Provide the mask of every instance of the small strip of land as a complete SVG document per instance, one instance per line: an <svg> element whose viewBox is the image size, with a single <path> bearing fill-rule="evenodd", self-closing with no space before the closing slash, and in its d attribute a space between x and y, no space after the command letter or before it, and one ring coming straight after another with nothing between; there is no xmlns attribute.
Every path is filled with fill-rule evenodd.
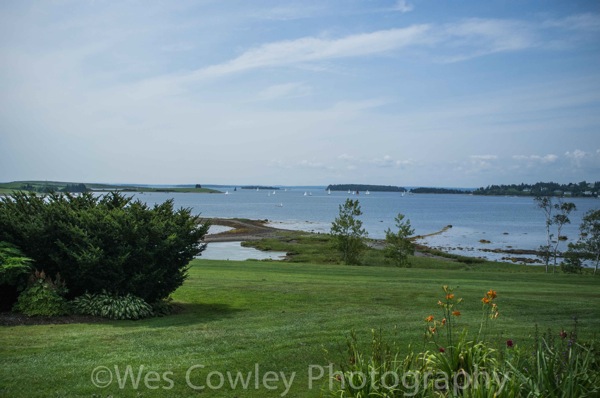
<svg viewBox="0 0 600 398"><path fill-rule="evenodd" d="M213 225L226 226L232 228L231 230L207 235L204 240L206 243L227 242L255 242L263 240L279 239L288 242L297 242L297 236L289 236L292 235L320 235L311 232L292 230L277 228L267 225L268 220L231 219L217 218L206 219ZM416 245L415 256L420 257L425 257L448 261L457 261L456 256L450 256L436 250L420 245ZM367 244L371 249L382 250L385 246L385 241L381 239L369 239ZM441 234L453 227L449 225L440 230L431 234L415 236L410 240L415 241L423 238ZM264 250L260 245L250 244L248 245ZM294 254L288 253L288 258Z"/></svg>
<svg viewBox="0 0 600 398"><path fill-rule="evenodd" d="M293 231L267 226L268 220L231 219L230 219L216 218L208 219L212 225L226 226L233 229L215 234L210 234L205 237L205 242L209 243L214 242L254 241L267 238L273 238L284 232L291 232Z"/></svg>

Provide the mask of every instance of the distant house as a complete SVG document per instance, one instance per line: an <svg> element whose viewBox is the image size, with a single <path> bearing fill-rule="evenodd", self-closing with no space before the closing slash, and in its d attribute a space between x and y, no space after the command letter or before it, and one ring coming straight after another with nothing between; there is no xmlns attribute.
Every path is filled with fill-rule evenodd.
<svg viewBox="0 0 600 398"><path fill-rule="evenodd" d="M592 196L592 192L590 191L586 191L582 193L584 194L582 195L587 196Z"/></svg>
<svg viewBox="0 0 600 398"><path fill-rule="evenodd" d="M568 197L572 196L572 192L570 191L565 191L564 194L564 196L570 196Z"/></svg>

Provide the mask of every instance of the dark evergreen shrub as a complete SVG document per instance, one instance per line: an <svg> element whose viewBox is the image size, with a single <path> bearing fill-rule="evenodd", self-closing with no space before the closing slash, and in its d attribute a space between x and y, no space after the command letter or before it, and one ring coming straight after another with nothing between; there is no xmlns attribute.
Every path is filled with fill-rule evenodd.
<svg viewBox="0 0 600 398"><path fill-rule="evenodd" d="M115 296L134 295L148 302L154 302L167 297L185 281L188 263L206 247L201 241L207 232L210 224L204 223L188 209L174 210L172 199L152 207L115 192L100 196L84 193L76 195L51 193L47 195L18 192L0 199L0 239L16 245L27 255L43 266L48 275L61 274L66 282L71 299L87 293L100 293L104 291Z"/></svg>

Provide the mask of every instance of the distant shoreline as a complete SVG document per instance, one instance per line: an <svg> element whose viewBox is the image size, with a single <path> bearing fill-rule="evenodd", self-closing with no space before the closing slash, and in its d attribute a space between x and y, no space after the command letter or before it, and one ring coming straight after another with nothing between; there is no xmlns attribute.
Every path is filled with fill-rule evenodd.
<svg viewBox="0 0 600 398"><path fill-rule="evenodd" d="M59 182L55 181L14 181L6 183L0 183L0 194L9 194L15 191L20 191L42 193L56 192L61 193L104 192L112 192L112 191L137 193L152 192L179 193L223 193L222 191L215 189L203 187L199 184L186 186L157 186L130 184L112 184L90 183Z"/></svg>

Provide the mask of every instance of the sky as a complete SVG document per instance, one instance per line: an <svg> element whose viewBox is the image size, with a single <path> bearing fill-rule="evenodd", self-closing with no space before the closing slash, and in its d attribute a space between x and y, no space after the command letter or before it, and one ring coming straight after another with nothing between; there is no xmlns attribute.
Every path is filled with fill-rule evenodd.
<svg viewBox="0 0 600 398"><path fill-rule="evenodd" d="M327 0L279 1L247 0L181 1L24 0L0 2L0 181L43 180L112 183L322 185L341 183L359 183L410 186L469 187L539 181L572 182L600 180L600 1L468 0Z"/></svg>

